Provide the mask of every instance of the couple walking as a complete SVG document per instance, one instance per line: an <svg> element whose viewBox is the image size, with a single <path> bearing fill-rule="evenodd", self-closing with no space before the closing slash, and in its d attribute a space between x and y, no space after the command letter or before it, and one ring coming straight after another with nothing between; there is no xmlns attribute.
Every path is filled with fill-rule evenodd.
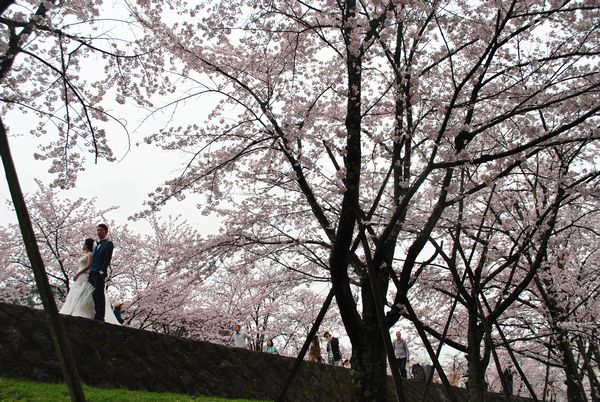
<svg viewBox="0 0 600 402"><path fill-rule="evenodd" d="M102 223L96 226L98 239L94 247L94 240L90 238L86 239L83 246L83 255L78 262L78 270L74 277L74 282L60 311L61 314L92 318L96 321L107 322L117 325L121 325L113 312L110 304L104 294L105 282L114 247L113 242L107 239L108 229L106 224Z"/></svg>

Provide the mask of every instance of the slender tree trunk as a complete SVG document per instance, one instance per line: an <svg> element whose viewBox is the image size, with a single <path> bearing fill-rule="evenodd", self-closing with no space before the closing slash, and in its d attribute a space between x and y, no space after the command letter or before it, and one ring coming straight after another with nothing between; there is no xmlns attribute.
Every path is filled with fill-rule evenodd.
<svg viewBox="0 0 600 402"><path fill-rule="evenodd" d="M591 360L595 360L596 364L596 366L600 366L600 351L598 347L595 343L591 342L590 343L590 347L591 351L590 356L591 356Z"/></svg>
<svg viewBox="0 0 600 402"><path fill-rule="evenodd" d="M560 338L557 346L563 355L564 371L566 376L567 394L569 402L587 402L587 398L584 389L573 352L572 347L565 334L560 334Z"/></svg>
<svg viewBox="0 0 600 402"><path fill-rule="evenodd" d="M316 335L322 321L329 307L334 296L334 291L331 289L313 324L301 349L291 369L279 395L276 401L281 402L285 401L285 395L295 376L313 339Z"/></svg>
<svg viewBox="0 0 600 402"><path fill-rule="evenodd" d="M593 402L600 400L600 383L596 374L593 369L591 360L592 350L591 344L587 351L586 350L584 343L580 336L577 340L577 344L579 352L582 357L584 361L584 370L588 377L591 392L590 395Z"/></svg>
<svg viewBox="0 0 600 402"><path fill-rule="evenodd" d="M44 266L28 211L20 186L15 166L11 154L5 127L0 117L0 152L12 200L14 205L23 239L43 305L50 331L51 337L55 347L63 374L70 393L71 401L84 402L85 398L78 372L72 355L69 341L61 321Z"/></svg>

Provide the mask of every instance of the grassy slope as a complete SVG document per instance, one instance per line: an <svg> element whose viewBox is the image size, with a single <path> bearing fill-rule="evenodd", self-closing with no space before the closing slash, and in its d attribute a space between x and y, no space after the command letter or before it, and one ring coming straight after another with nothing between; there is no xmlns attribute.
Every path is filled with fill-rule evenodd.
<svg viewBox="0 0 600 402"><path fill-rule="evenodd" d="M53 384L41 383L23 380L0 378L0 401L5 402L65 402L70 400L68 391L66 385L62 384ZM116 401L123 402L183 402L187 401L216 402L240 402L248 400L236 400L208 397L192 397L187 395L168 393L157 393L141 391L134 391L123 389L103 389L84 386L84 390L87 401L92 402L112 402Z"/></svg>

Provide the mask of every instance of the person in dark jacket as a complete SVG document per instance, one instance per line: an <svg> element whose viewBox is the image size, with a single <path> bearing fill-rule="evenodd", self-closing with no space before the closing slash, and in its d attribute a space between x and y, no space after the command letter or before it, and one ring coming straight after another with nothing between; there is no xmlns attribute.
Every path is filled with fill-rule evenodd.
<svg viewBox="0 0 600 402"><path fill-rule="evenodd" d="M333 337L329 332L324 332L324 336L327 340L327 346L328 362L333 365L337 366L341 366L342 361L342 357L339 346L339 342L337 338Z"/></svg>
<svg viewBox="0 0 600 402"><path fill-rule="evenodd" d="M123 301L118 301L114 304L113 308L113 312L115 316L115 317L120 324L122 324L124 323L124 319L123 319L121 314L122 314L124 304Z"/></svg>
<svg viewBox="0 0 600 402"><path fill-rule="evenodd" d="M507 368L503 371L503 375L505 387L506 387L507 395L513 395L513 380L514 368L512 364L509 364Z"/></svg>
<svg viewBox="0 0 600 402"><path fill-rule="evenodd" d="M105 297L104 292L105 280L108 274L108 268L110 265L114 247L113 242L107 239L108 231L108 226L102 223L97 226L98 241L93 251L91 264L88 273L88 281L93 287L92 297L95 305L95 321L105 322Z"/></svg>

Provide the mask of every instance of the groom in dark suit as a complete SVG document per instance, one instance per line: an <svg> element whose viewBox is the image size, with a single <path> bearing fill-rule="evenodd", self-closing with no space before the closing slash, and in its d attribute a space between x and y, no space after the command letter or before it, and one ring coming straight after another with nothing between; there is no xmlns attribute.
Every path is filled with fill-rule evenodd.
<svg viewBox="0 0 600 402"><path fill-rule="evenodd" d="M92 261L90 266L88 280L94 288L92 295L95 307L95 320L104 322L105 313L105 298L104 294L105 280L107 276L107 269L111 262L112 255L114 246L112 241L106 239L108 232L108 226L102 223L97 226L97 234L99 239L94 249Z"/></svg>

